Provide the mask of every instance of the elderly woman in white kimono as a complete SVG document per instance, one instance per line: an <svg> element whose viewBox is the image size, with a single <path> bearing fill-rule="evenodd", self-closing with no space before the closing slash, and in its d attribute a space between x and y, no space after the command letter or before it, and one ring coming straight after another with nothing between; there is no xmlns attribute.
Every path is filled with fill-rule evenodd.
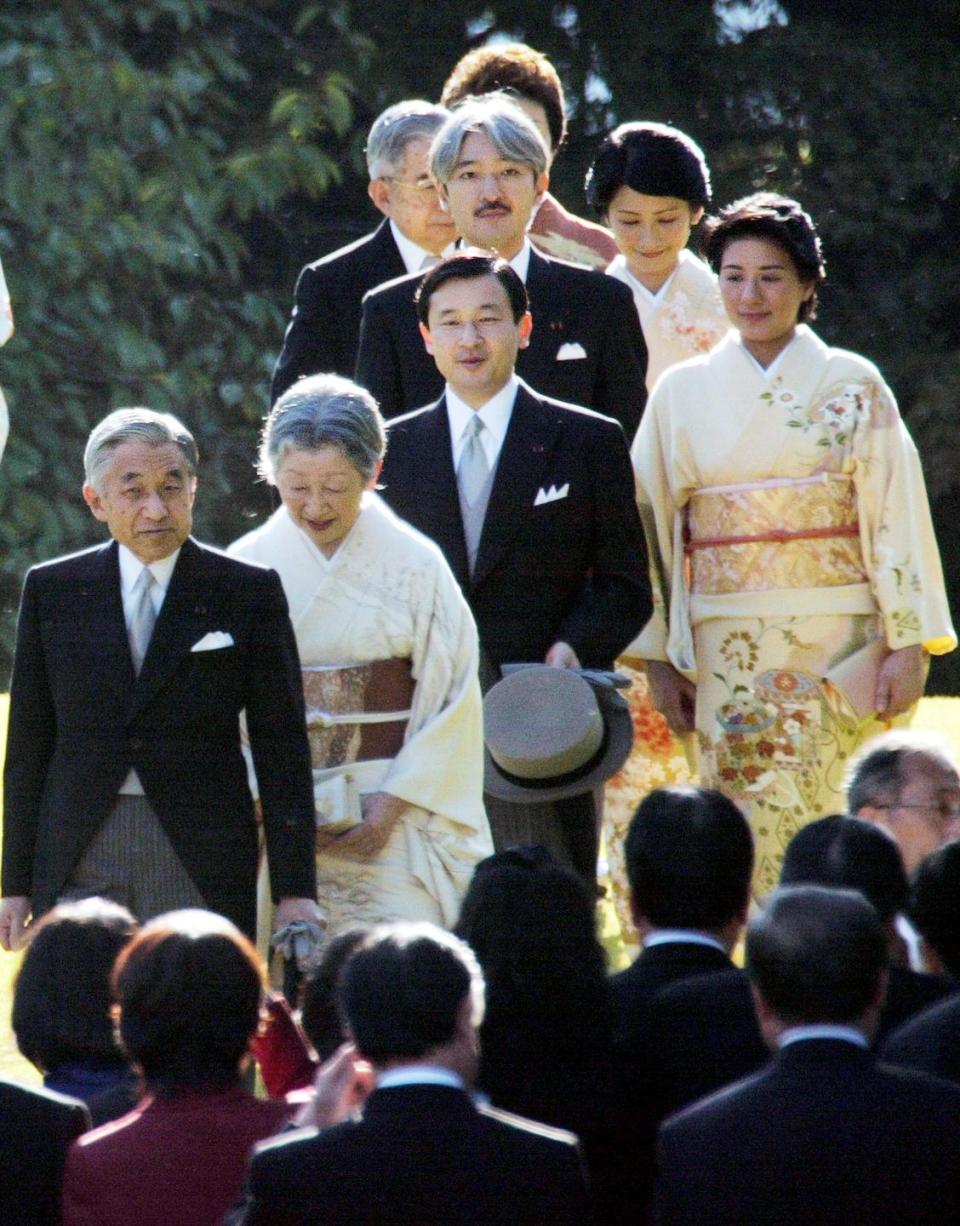
<svg viewBox="0 0 960 1226"><path fill-rule="evenodd" d="M664 374L652 396L632 451L654 575L655 614L638 641L657 705L677 732L696 727L703 784L720 788L739 802L749 815L757 845L755 893L760 898L775 884L788 839L806 822L844 808L844 769L857 745L911 710L923 692L929 656L956 646L919 460L892 394L874 365L853 353L829 348L809 329L824 271L813 222L794 201L763 192L730 205L708 228L704 251L719 278L725 306L735 330L708 354L683 363Z"/></svg>
<svg viewBox="0 0 960 1226"><path fill-rule="evenodd" d="M318 899L329 916L328 936L352 924L415 918L452 926L475 864L493 851L483 804L482 709L477 675L478 643L473 618L439 548L393 514L374 492L385 448L384 422L367 391L333 374L300 380L276 404L266 421L260 456L260 473L278 489L282 503L268 521L230 547L230 553L268 566L279 572L288 601L302 664L308 729L313 758L317 820Z"/></svg>

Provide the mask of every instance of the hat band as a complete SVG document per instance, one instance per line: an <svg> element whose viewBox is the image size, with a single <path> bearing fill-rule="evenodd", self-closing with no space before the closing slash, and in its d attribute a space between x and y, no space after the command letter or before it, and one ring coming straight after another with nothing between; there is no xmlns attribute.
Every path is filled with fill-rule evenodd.
<svg viewBox="0 0 960 1226"><path fill-rule="evenodd" d="M502 778L515 785L534 791L540 789L550 789L572 783L589 775L602 760L607 750L609 739L609 728L606 720L603 721L604 730L600 746L587 762L571 771L541 778L534 778L515 775L501 766L491 754L491 759Z"/></svg>

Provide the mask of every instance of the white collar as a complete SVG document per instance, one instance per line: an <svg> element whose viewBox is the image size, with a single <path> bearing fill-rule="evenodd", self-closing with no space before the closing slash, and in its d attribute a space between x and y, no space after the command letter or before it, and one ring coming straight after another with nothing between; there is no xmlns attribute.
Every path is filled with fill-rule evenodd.
<svg viewBox="0 0 960 1226"><path fill-rule="evenodd" d="M465 441L464 434L470 422L478 415L486 428L481 437L489 460L494 460L500 451L509 425L520 381L514 373L500 391L478 409L474 409L463 401L447 383L445 395L453 449L455 468Z"/></svg>
<svg viewBox="0 0 960 1226"><path fill-rule="evenodd" d="M801 333L802 325L798 325L791 339L769 366L764 367L744 345L739 332L734 328L734 341L741 349L743 353L765 380L770 381L790 350L796 343Z"/></svg>
<svg viewBox="0 0 960 1226"><path fill-rule="evenodd" d="M122 594L125 598L132 590L145 566L126 545L118 545L118 553ZM173 553L158 561L150 563L148 567L160 589L165 592L170 582L182 546L179 546Z"/></svg>
<svg viewBox="0 0 960 1226"><path fill-rule="evenodd" d="M376 1080L376 1089L386 1089L412 1085L436 1085L465 1090L465 1084L462 1078L451 1070L439 1066L411 1065L394 1068L378 1076Z"/></svg>
<svg viewBox="0 0 960 1226"><path fill-rule="evenodd" d="M656 292L649 290L630 270L625 257L621 253L614 259L605 271L621 280L629 286L636 296L640 296L649 306L654 307L660 305L667 293L680 268L680 263L689 253L684 249L679 253L678 262L671 274Z"/></svg>
<svg viewBox="0 0 960 1226"><path fill-rule="evenodd" d="M847 1042L866 1049L870 1046L863 1032L851 1025L822 1023L792 1026L782 1033L778 1040L778 1045L781 1049L794 1043L812 1040L837 1040Z"/></svg>
<svg viewBox="0 0 960 1226"><path fill-rule="evenodd" d="M528 274L532 248L529 238L525 237L522 247L512 259L507 261L525 284Z"/></svg>
<svg viewBox="0 0 960 1226"><path fill-rule="evenodd" d="M643 945L645 949L653 948L659 945L683 943L708 947L716 949L725 954L728 954L721 941L712 935L699 930L675 929L660 928L653 931L644 940Z"/></svg>
<svg viewBox="0 0 960 1226"><path fill-rule="evenodd" d="M392 219L389 219L390 229L408 274L416 273L425 271L423 263L424 259L434 254L415 243L404 234ZM437 258L442 260L455 251L455 242L451 242Z"/></svg>

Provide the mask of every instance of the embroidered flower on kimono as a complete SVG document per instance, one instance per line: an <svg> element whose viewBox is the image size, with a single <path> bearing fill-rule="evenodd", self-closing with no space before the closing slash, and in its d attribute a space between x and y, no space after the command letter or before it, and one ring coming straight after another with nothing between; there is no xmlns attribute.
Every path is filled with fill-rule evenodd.
<svg viewBox="0 0 960 1226"><path fill-rule="evenodd" d="M785 719L783 725L784 731L791 736L800 734L802 730L802 724L795 718Z"/></svg>
<svg viewBox="0 0 960 1226"><path fill-rule="evenodd" d="M788 672L782 671L775 674L772 680L775 688L780 692L789 693L797 689L799 685L799 681L795 674Z"/></svg>

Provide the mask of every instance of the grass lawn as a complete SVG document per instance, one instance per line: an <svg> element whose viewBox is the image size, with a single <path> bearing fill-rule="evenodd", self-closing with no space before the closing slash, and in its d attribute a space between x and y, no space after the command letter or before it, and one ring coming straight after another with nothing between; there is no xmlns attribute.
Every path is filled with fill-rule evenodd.
<svg viewBox="0 0 960 1226"><path fill-rule="evenodd" d="M0 1076L38 1085L41 1079L36 1070L18 1055L10 1026L10 1012L12 996L12 984L19 962L19 954L0 952ZM937 698L923 699L913 726L919 729L937 731L947 736L953 744L955 752L960 760L960 698ZM618 968L624 964L625 957L612 905L601 903L600 922L601 936L608 951L611 967ZM6 740L6 695L0 695L0 765ZM0 825L2 825L2 798L0 798Z"/></svg>

